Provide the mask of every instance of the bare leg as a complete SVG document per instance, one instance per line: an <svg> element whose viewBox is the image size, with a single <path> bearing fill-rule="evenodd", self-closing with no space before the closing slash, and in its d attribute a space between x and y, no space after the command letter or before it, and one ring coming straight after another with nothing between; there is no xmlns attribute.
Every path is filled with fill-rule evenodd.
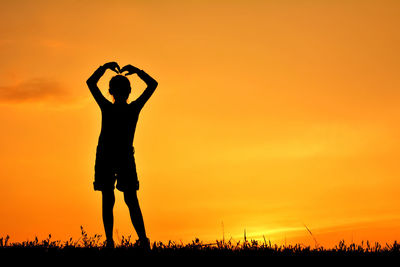
<svg viewBox="0 0 400 267"><path fill-rule="evenodd" d="M133 191L134 190L130 191L124 192L124 199L129 209L131 220L134 227L140 240L147 240L146 232L145 230L143 218L139 204L136 191L137 190Z"/></svg>
<svg viewBox="0 0 400 267"><path fill-rule="evenodd" d="M102 191L102 210L103 222L107 241L109 242L113 242L113 209L115 202L115 197L113 189L108 191Z"/></svg>

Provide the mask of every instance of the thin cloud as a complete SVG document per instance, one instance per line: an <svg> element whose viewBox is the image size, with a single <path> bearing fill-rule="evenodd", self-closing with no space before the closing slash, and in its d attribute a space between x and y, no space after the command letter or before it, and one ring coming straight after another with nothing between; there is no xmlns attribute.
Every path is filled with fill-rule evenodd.
<svg viewBox="0 0 400 267"><path fill-rule="evenodd" d="M41 102L52 102L61 101L63 102L71 100L72 97L63 85L56 81L51 80L43 78L34 78L36 79L31 79L12 85L0 86L0 103L18 103Z"/></svg>

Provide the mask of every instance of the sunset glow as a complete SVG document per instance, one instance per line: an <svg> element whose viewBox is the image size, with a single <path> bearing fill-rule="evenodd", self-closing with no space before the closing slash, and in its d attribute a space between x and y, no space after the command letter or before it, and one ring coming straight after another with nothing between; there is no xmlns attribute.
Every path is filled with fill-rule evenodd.
<svg viewBox="0 0 400 267"><path fill-rule="evenodd" d="M400 1L314 1L310 0L256 1L91 1L2 1L0 12L0 125L0 237L8 235L16 241L51 235L61 240L79 236L81 224L89 234L103 234L101 215L101 194L93 190L94 161L100 126L101 114L85 83L96 68L106 62L117 61L121 66L131 64L145 70L158 81L158 88L141 112L134 141L140 186L138 193L149 238L153 241L189 241L197 237L205 241L225 238L239 240L244 237L270 240L279 244L291 242L314 245L307 226L320 245L331 246L342 240L360 242L364 240L387 242L400 239L400 89L400 26ZM115 224L116 238L129 235L136 237L121 193L116 190ZM133 85L132 100L144 90L144 84L134 74L130 79ZM107 90L112 73L108 72L98 84L104 95L111 100Z"/></svg>

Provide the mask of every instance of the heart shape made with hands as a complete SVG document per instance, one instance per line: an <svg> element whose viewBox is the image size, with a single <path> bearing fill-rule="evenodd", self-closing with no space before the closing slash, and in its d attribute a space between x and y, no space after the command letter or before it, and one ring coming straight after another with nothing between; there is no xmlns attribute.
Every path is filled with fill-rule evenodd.
<svg viewBox="0 0 400 267"><path fill-rule="evenodd" d="M134 72L133 73L130 67L134 67L130 65L127 65L123 67L120 69L120 74L122 74L126 76L129 75L133 74ZM129 72L125 74L122 73L126 71L127 71Z"/></svg>
<svg viewBox="0 0 400 267"><path fill-rule="evenodd" d="M129 64L121 68L119 66L116 62L115 64L116 66L112 70L118 74L120 74L126 76L131 75L138 72L139 70L139 69ZM125 74L122 73L126 71L128 72Z"/></svg>

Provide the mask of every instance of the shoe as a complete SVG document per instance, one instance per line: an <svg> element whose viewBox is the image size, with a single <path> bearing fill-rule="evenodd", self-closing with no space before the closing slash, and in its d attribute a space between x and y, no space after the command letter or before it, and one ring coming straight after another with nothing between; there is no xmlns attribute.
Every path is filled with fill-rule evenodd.
<svg viewBox="0 0 400 267"><path fill-rule="evenodd" d="M109 249L113 249L115 246L114 242L111 238L111 240L106 240L104 243L104 247Z"/></svg>
<svg viewBox="0 0 400 267"><path fill-rule="evenodd" d="M144 251L149 251L151 250L150 246L150 242L148 238L147 237L145 238L139 239L137 242L139 248L146 250Z"/></svg>

